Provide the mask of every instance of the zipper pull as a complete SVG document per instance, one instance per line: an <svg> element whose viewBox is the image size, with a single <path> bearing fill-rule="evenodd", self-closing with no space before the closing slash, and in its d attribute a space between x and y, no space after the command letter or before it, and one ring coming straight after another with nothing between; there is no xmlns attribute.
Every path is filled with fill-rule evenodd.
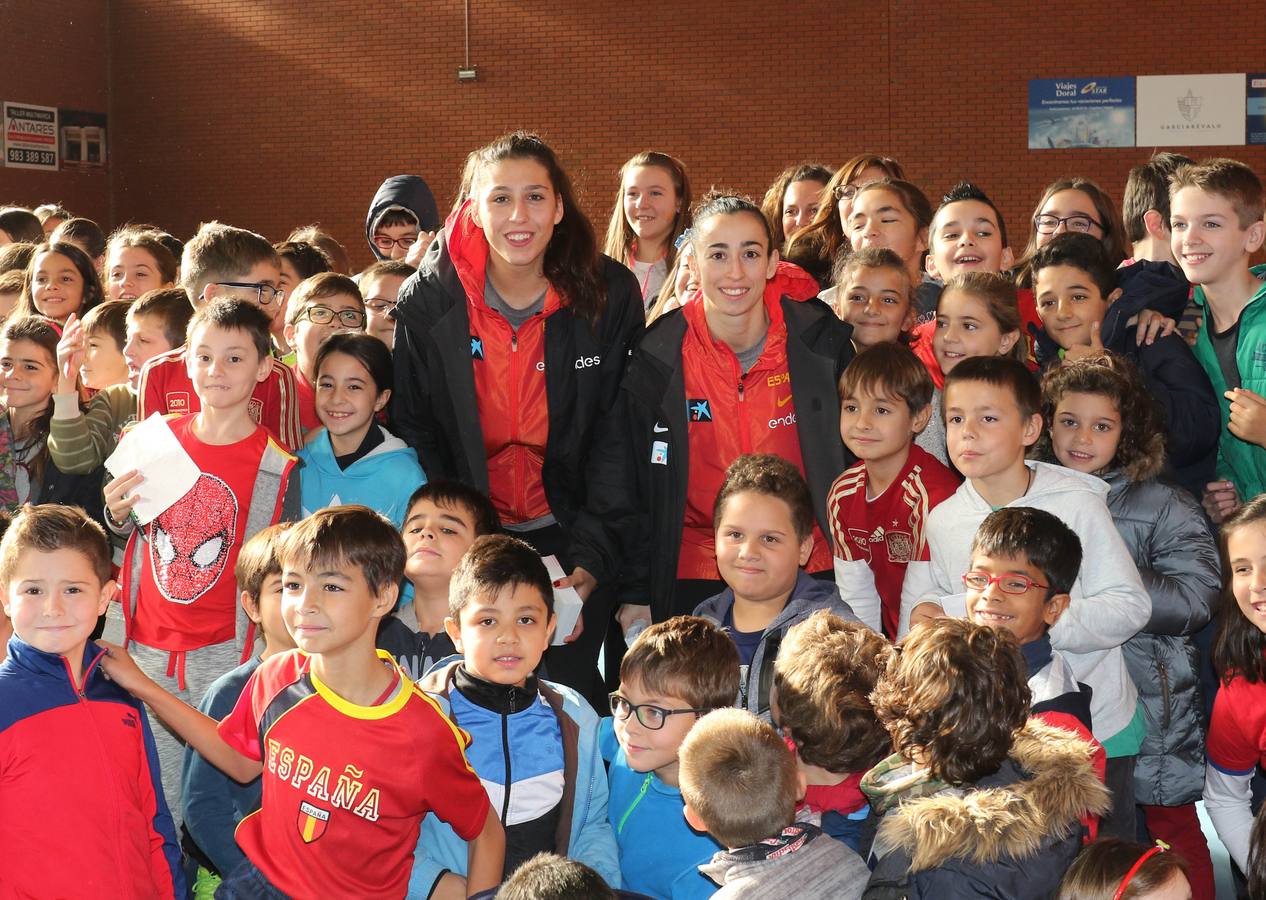
<svg viewBox="0 0 1266 900"><path fill-rule="evenodd" d="M512 352L517 352L517 333L514 333L511 340Z"/></svg>
<svg viewBox="0 0 1266 900"><path fill-rule="evenodd" d="M744 382L740 379L737 386L738 398L740 402L744 401L745 397L744 388Z"/></svg>

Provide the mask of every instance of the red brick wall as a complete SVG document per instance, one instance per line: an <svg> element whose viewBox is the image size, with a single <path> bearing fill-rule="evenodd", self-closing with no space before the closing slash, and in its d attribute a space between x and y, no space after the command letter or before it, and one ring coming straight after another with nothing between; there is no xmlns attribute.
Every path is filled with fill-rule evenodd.
<svg viewBox="0 0 1266 900"><path fill-rule="evenodd" d="M661 148L686 160L697 193L716 183L758 194L785 164L809 158L838 164L859 151L895 155L933 198L960 176L974 178L999 200L1022 247L1032 206L1046 183L1065 174L1088 174L1119 198L1126 171L1151 150L1027 151L1027 79L1039 77L1221 72L1266 68L1260 15L1241 0L1210 0L1199 8L1169 0L1146 3L1148 20L1131 22L1103 3L1069 0L1058 7L964 1L956 4L841 0L789 3L748 0L714 3L471 0L471 58L480 70L477 83L455 80L464 55L461 0L398 0L393 4L274 0L112 0L109 9L113 219L156 220L186 237L201 219L216 217L280 238L294 225L319 219L349 246L357 265L371 258L362 236L365 208L382 177L402 172L422 173L447 207L466 152L505 129L536 128L560 151L599 230L605 228L620 163L638 149ZM23 98L42 103L39 84L100 83L100 49L87 54L66 60L74 79L22 77ZM1266 173L1266 147L1189 149L1196 156L1226 152ZM32 183L22 196L35 200L46 190L71 202L68 175L65 187ZM17 194L12 175L0 175L0 197ZM98 11L102 0L62 4Z"/></svg>
<svg viewBox="0 0 1266 900"><path fill-rule="evenodd" d="M0 28L6 37L0 56L0 99L95 112L107 112L109 17L106 0L0 0ZM0 166L0 206L12 203L29 207L56 200L75 213L106 223L111 220L109 176L105 173L60 172L48 173Z"/></svg>

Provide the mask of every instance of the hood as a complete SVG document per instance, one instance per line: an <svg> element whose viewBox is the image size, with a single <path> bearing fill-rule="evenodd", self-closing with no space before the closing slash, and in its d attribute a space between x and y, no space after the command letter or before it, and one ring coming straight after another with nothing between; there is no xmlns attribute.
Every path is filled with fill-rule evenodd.
<svg viewBox="0 0 1266 900"><path fill-rule="evenodd" d="M344 479L373 479L378 477L383 467L389 465L400 455L411 455L416 462L416 454L407 444L381 426L377 426L385 439L380 444L345 470L340 469L335 459L328 432L322 429L319 435L307 446L300 450L299 456L320 475L327 475Z"/></svg>
<svg viewBox="0 0 1266 900"><path fill-rule="evenodd" d="M769 633L796 624L821 608L848 621L861 623L849 605L842 599L834 582L815 579L800 569L790 600L765 631ZM734 591L727 587L724 591L706 600L697 607L693 614L711 619L720 624L734 604Z"/></svg>
<svg viewBox="0 0 1266 900"><path fill-rule="evenodd" d="M1165 261L1149 261L1143 260L1117 270L1118 286L1123 293L1106 313L1101 331L1105 347L1117 348L1126 340L1130 332L1127 322L1143 310L1150 309L1176 321L1182 318L1190 293L1190 286L1179 268Z"/></svg>
<svg viewBox="0 0 1266 900"><path fill-rule="evenodd" d="M1030 719L1014 739L1009 761L1001 771L962 793L951 791L903 802L883 820L876 835L876 847L899 848L912 858L911 872L935 868L954 858L964 858L979 866L1006 858L1030 857L1053 838L1062 839L1079 827L1083 813L1104 814L1111 806L1110 793L1095 773L1091 761L1096 748L1067 731Z"/></svg>
<svg viewBox="0 0 1266 900"><path fill-rule="evenodd" d="M420 230L433 231L439 227L440 219L436 202L430 188L419 175L396 175L385 180L377 190L366 217L365 236L377 260L387 258L372 242L375 223L389 210L396 207L410 211L418 218Z"/></svg>
<svg viewBox="0 0 1266 900"><path fill-rule="evenodd" d="M803 301L818 296L821 290L819 283L800 266L781 259L776 265L775 273L767 288L767 297L770 288L776 288L776 297L788 296L797 301Z"/></svg>
<svg viewBox="0 0 1266 900"><path fill-rule="evenodd" d="M1026 460L1026 465L1035 471L1032 484L1022 500L1061 495L1094 494L1106 501L1109 488L1103 479L1075 471L1060 465L1034 460ZM972 485L971 480L963 481L963 489L973 508L987 514L993 510ZM1033 505L1016 500L1012 505ZM1075 502L1074 498L1065 502Z"/></svg>

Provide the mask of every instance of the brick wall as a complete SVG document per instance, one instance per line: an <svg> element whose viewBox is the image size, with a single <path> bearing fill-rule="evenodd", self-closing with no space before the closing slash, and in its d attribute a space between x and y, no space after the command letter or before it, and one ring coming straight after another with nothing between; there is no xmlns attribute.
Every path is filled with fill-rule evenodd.
<svg viewBox="0 0 1266 900"><path fill-rule="evenodd" d="M759 194L782 166L805 158L840 163L858 151L895 155L933 198L960 176L976 179L999 200L1021 247L1032 207L1045 184L1062 174L1088 174L1119 198L1125 173L1151 150L1027 151L1027 79L1266 69L1260 16L1245 3L1211 0L1198 9L1170 0L1148 3L1148 20L1129 23L1103 3L1071 0L1055 8L965 0L957 4L831 0L795 3L737 0L727 3L471 0L471 56L480 80L459 84L455 74L464 57L462 0L398 0L394 5L288 0L111 0L109 6L112 221L153 220L186 237L201 219L216 217L280 238L296 224L319 219L349 246L358 265L371 258L362 236L365 208L382 177L406 171L424 175L446 208L466 152L507 128L538 129L560 151L600 232L615 198L615 171L632 152L653 146L684 158L698 193L715 183ZM38 85L100 84L101 44L84 38L82 56L62 52L72 79L23 78L24 98L44 103ZM0 175L0 196L39 198L45 189L71 202L71 180L17 191L12 175ZM1196 156L1226 152L1266 172L1266 147L1189 149ZM78 20L104 29L103 0L61 4L90 12Z"/></svg>
<svg viewBox="0 0 1266 900"><path fill-rule="evenodd" d="M0 26L6 37L0 57L0 99L95 112L107 112L109 16L106 0L0 0ZM89 173L64 171L48 173L0 166L0 205L14 204L30 206L56 200L75 212L104 223L111 221L109 176L104 172Z"/></svg>

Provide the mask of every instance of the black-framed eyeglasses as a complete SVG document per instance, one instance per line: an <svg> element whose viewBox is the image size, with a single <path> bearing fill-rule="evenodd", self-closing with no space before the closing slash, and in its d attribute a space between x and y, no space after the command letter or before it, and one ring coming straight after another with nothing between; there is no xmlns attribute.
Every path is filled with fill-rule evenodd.
<svg viewBox="0 0 1266 900"><path fill-rule="evenodd" d="M609 695L611 712L619 721L627 720L631 714L636 715L637 720L645 727L652 730L658 730L662 728L670 715L692 713L698 716L710 711L706 709L687 708L667 709L649 704L632 704L616 691Z"/></svg>
<svg viewBox="0 0 1266 900"><path fill-rule="evenodd" d="M214 282L216 286L245 290L256 290L256 302L261 307L267 307L280 300L284 296L284 291L264 282L247 283L243 282Z"/></svg>
<svg viewBox="0 0 1266 900"><path fill-rule="evenodd" d="M304 308L295 314L292 325L305 318L316 325L326 325L338 320L339 325L350 328L362 328L365 321L364 313L359 310L351 309L335 310L322 305L313 305Z"/></svg>
<svg viewBox="0 0 1266 900"><path fill-rule="evenodd" d="M1093 227L1098 227L1101 231L1105 230L1103 224L1087 214L1075 214L1065 217L1061 217L1050 214L1038 214L1033 221L1037 232L1043 234L1054 234L1062 224L1068 232L1085 233Z"/></svg>
<svg viewBox="0 0 1266 900"><path fill-rule="evenodd" d="M985 572L971 571L962 576L962 581L965 587L972 591L981 592L987 590L990 585L997 583L1004 594L1015 595L1022 595L1033 587L1044 589L1049 589L1049 585L1042 584L1022 574L1012 573L1006 573L999 575L991 575Z"/></svg>
<svg viewBox="0 0 1266 900"><path fill-rule="evenodd" d="M377 247L385 252L390 252L394 247L398 246L402 249L407 250L411 245L417 241L419 234L413 234L413 235L400 238L392 238L385 235L374 235L373 242Z"/></svg>
<svg viewBox="0 0 1266 900"><path fill-rule="evenodd" d="M365 306L368 311L376 315L382 315L395 309L398 301L385 298L370 298L365 300Z"/></svg>
<svg viewBox="0 0 1266 900"><path fill-rule="evenodd" d="M836 201L849 200L854 199L859 190L859 186L849 184L838 185L834 188L833 193Z"/></svg>

